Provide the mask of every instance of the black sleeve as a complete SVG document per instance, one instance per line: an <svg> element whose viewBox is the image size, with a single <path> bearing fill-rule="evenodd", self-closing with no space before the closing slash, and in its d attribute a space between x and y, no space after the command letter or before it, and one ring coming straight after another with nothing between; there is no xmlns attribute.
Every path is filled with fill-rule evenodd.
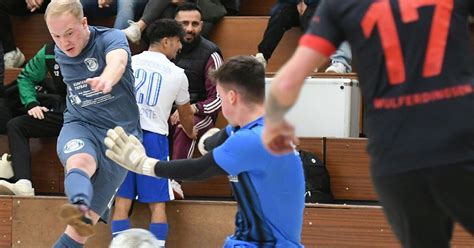
<svg viewBox="0 0 474 248"><path fill-rule="evenodd" d="M204 141L204 146L207 152L208 151L209 152L220 145L225 142L225 141L228 137L228 135L226 131L226 128L222 128L220 131L209 137Z"/></svg>
<svg viewBox="0 0 474 248"><path fill-rule="evenodd" d="M159 161L156 165L154 169L155 173L158 177L170 178L180 180L185 180L194 181L206 179L215 176L224 175L228 175L216 162L213 157L212 151L199 158L193 159L187 159L167 161Z"/></svg>

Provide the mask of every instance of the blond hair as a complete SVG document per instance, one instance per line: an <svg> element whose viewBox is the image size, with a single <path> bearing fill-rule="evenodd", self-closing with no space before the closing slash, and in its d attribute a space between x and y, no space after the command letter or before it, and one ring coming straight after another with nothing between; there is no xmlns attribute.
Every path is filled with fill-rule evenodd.
<svg viewBox="0 0 474 248"><path fill-rule="evenodd" d="M84 17L83 8L81 2L78 0L52 0L48 5L45 12L44 19L46 20L48 16L58 16L65 13L70 13L74 16L79 20L80 20Z"/></svg>

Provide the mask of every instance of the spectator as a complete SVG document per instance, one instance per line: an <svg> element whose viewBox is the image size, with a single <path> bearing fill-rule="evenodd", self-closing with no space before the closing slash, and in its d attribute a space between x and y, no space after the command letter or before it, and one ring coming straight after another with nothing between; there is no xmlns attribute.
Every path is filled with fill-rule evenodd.
<svg viewBox="0 0 474 248"><path fill-rule="evenodd" d="M216 69L221 65L223 61L220 50L215 44L204 38L200 34L202 27L201 13L199 7L192 3L187 3L178 7L175 18L183 27L185 34L183 41L183 48L174 61L176 65L184 69L189 81L189 91L194 112L194 120L198 138L206 131L214 126L220 107L221 101L218 95L214 84L209 76L209 72ZM173 159L191 158L194 150L195 140L190 139L184 132L182 128L176 128L179 123L179 116L175 111L171 117L171 123L174 127L173 138Z"/></svg>
<svg viewBox="0 0 474 248"><path fill-rule="evenodd" d="M0 126L0 133L8 136L9 147L11 154L11 163L10 156L3 156L0 162L2 166L8 166L13 167L14 176L10 182L4 180L0 180L0 194L31 196L34 192L31 181L31 157L29 143L29 138L50 137L57 137L62 126L63 122L63 113L65 109L65 104L66 88L59 67L54 58L54 43L48 43L41 48L35 56L29 61L21 72L17 79L17 84L11 87L7 90L6 99L2 99ZM21 100L22 110L12 109L17 103ZM48 71L52 79L51 81L46 79ZM11 92L18 90L19 97L17 92ZM42 89L39 93L37 89ZM15 102L12 104L8 102Z"/></svg>
<svg viewBox="0 0 474 248"><path fill-rule="evenodd" d="M217 147L206 146L209 152L200 158L182 160L162 161L147 157L144 148L134 136L128 136L120 126L109 131L105 143L107 147L106 156L128 169L139 173L157 177L177 178L183 180L199 180L219 175L228 175L238 206L235 221L235 233L226 239L223 247L304 247L300 244L303 217L305 184L301 161L296 151L282 156L275 156L266 151L260 138L263 127L265 84L265 73L263 65L250 56L233 57L214 73L217 89L222 99L222 112L230 125L209 138L221 140Z"/></svg>
<svg viewBox="0 0 474 248"><path fill-rule="evenodd" d="M0 90L1 88L0 93L3 93L4 87L3 89L4 81L4 69L5 71L4 64L4 60L0 60ZM0 40L0 58L2 57L3 57L3 43L1 39Z"/></svg>
<svg viewBox="0 0 474 248"><path fill-rule="evenodd" d="M143 142L148 156L165 161L169 160L169 148L167 135L169 130L168 121L173 103L176 104L184 131L193 139L193 111L189 101L188 82L184 71L169 60L174 59L181 46L183 31L181 25L172 19L163 19L152 23L147 30L147 35L150 41L150 45L147 51L132 57L132 66L135 76L135 88L137 103L140 110L140 122L143 133ZM167 237L168 227L164 203L174 199L169 179L149 177L129 171L127 176L117 193L112 224L112 231L113 237L130 227L129 213L134 199L141 202L148 203L151 211L151 218L149 229L160 242L160 247L164 247Z"/></svg>
<svg viewBox="0 0 474 248"><path fill-rule="evenodd" d="M262 39L258 46L258 52L254 57L265 66L281 40L285 32L295 26L300 26L303 31L307 29L310 21L319 3L319 0L279 0L272 8L270 19ZM346 73L351 71L351 54L350 47L347 43L343 43L339 49L331 58L332 60L332 65L328 68L327 72ZM345 67L341 67L342 64Z"/></svg>
<svg viewBox="0 0 474 248"><path fill-rule="evenodd" d="M117 0L117 15L115 21L114 28L121 29L125 34L128 40L133 43L139 43L142 33L146 28L150 24L161 16L165 11L171 2L171 0ZM141 17L137 18L140 14L141 12Z"/></svg>
<svg viewBox="0 0 474 248"><path fill-rule="evenodd" d="M105 149L102 143L108 129L117 125L123 125L125 129L141 137L141 131L139 123L139 114L134 95L130 50L125 36L120 30L89 26L83 12L81 3L77 0L53 0L48 6L45 13L45 20L49 31L56 44L55 54L68 90L67 95L67 110L64 114L64 123L58 138L57 151L60 159L65 168L64 188L69 203L62 206L59 215L67 224L66 230L52 247L82 247L89 237L95 233L93 226L100 220L108 220L110 209L109 205L113 200L115 193L126 176L127 171L102 155Z"/></svg>
<svg viewBox="0 0 474 248"><path fill-rule="evenodd" d="M0 0L0 37L2 37L2 42L4 50L4 54L5 68L10 68L21 67L25 61L25 57L16 44L13 33L11 20L10 19L10 15L19 16L24 16L36 13L44 13L45 10L50 0ZM81 0L86 7L85 10L87 16L89 11L91 16L97 16L97 14L103 14L107 12L107 15L111 15L110 10L104 8L109 6L111 0ZM99 11L97 7L101 9Z"/></svg>
<svg viewBox="0 0 474 248"><path fill-rule="evenodd" d="M375 188L388 220L403 247L450 247L454 222L459 222L469 233L474 234L474 117L474 59L469 38L468 15L474 13L474 0L446 1L359 1L330 0L322 2L306 34L301 38L299 46L292 57L277 74L272 83L267 102L263 142L268 149L275 153L292 152L293 127L284 119L284 115L296 100L305 78L315 66L320 66L342 41L349 40L360 65L358 75L364 100L365 124L369 140L367 149L371 159L371 172Z"/></svg>

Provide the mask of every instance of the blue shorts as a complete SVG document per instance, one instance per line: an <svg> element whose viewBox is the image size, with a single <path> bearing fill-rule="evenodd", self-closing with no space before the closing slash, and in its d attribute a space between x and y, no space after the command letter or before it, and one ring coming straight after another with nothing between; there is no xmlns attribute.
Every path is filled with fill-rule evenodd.
<svg viewBox="0 0 474 248"><path fill-rule="evenodd" d="M126 176L127 170L123 168L105 156L105 152L106 148L103 142L106 135L107 130L96 127L80 121L75 121L64 123L57 141L57 153L64 167L68 159L73 155L80 153L86 153L90 155L95 159L97 166L95 173L91 178L91 182L93 187L93 196L90 209L101 216L102 220L107 221L109 217L111 206L116 192Z"/></svg>
<svg viewBox="0 0 474 248"><path fill-rule="evenodd" d="M170 179L152 177L139 174L129 171L125 180L118 190L117 195L124 198L135 200L145 203L166 202L174 199L174 195L170 183ZM167 136L143 130L143 142L147 156L161 160L169 161L169 148Z"/></svg>

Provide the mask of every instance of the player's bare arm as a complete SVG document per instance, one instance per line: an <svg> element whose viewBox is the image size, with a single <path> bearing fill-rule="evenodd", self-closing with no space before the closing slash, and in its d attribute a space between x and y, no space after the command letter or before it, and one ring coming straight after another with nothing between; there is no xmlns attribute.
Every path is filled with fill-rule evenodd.
<svg viewBox="0 0 474 248"><path fill-rule="evenodd" d="M300 91L306 77L315 68L320 66L325 62L327 58L320 54L309 48L300 46L296 51L292 57L277 74L272 82L270 92L267 97L265 108L265 124L262 137L263 143L268 150L275 154L283 154L293 151L293 143L297 142L294 132L294 127L284 119L284 116L293 105L298 97Z"/></svg>
<svg viewBox="0 0 474 248"><path fill-rule="evenodd" d="M192 139L196 139L197 138L197 134L194 129L194 113L193 108L189 102L188 103L181 105L177 105L177 110L179 114L179 117L180 123L187 136Z"/></svg>
<svg viewBox="0 0 474 248"><path fill-rule="evenodd" d="M115 50L108 52L106 56L106 66L104 70L100 76L86 79L86 83L90 85L92 90L96 91L100 91L103 93L109 93L114 85L120 80L125 70L127 63L128 57L128 53L123 49L115 49Z"/></svg>

